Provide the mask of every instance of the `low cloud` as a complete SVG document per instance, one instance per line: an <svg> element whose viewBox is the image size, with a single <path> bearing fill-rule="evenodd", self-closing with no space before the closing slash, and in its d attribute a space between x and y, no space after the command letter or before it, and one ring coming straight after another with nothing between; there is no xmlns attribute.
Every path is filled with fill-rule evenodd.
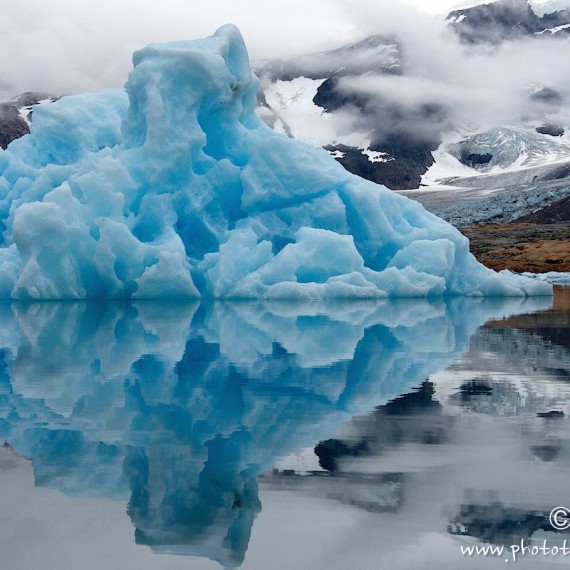
<svg viewBox="0 0 570 570"><path fill-rule="evenodd" d="M380 10L365 0L357 14L352 16L352 23L368 33L383 33L399 39L401 48L402 75L370 73L363 77L347 76L338 81L338 90L349 101L356 100L352 115L355 127L361 129L374 121L387 136L393 133L416 136L422 139L437 138L440 130L459 124L481 129L499 125L519 125L523 122L552 122L564 125L570 125L568 106L570 99L570 61L566 56L570 47L570 37L544 36L505 42L499 48L463 46L445 22L405 9L398 3ZM538 91L545 88L560 96L549 98L532 96ZM350 109L349 104L344 110L344 122Z"/></svg>
<svg viewBox="0 0 570 570"><path fill-rule="evenodd" d="M522 122L551 121L566 125L570 122L567 105L570 91L570 62L560 56L568 51L569 39L552 39L540 41L523 40L506 45L492 53L466 53L451 39L448 51L439 51L423 66L414 65L413 54L407 53L413 64L401 76L385 75L370 75L356 79L346 78L338 84L345 97L362 98L370 101L365 110L369 116L376 115L376 121L384 125L387 132L411 127L423 137L426 129L441 127L446 129L451 124L471 125L477 128L484 128L496 125L516 125ZM536 97L535 94L545 87L561 97ZM416 124L406 125L413 113ZM362 121L360 117L355 116L355 121Z"/></svg>
<svg viewBox="0 0 570 570"><path fill-rule="evenodd" d="M161 2L146 0L105 0L81 2L74 0L29 0L24 3L4 2L0 14L0 100L31 90L60 94L102 90L123 86L131 67L132 52L148 43L205 37L227 22L233 22L241 29L253 61L280 58L285 59L335 48L377 33L399 39L403 76L373 74L358 80L347 78L338 85L348 93L375 97L383 103L369 108L391 129L404 128L410 113L399 116L393 109L409 110L418 122L417 132L435 130L447 121L464 123L503 124L526 118L539 120L546 112L552 120L568 124L567 103L570 97L570 61L567 57L570 39L544 38L506 43L494 51L473 50L468 53L440 18L433 18L406 4L395 1L359 0L358 7L351 0L290 0L286 2L247 0L231 3L221 0L211 0L207 7L196 0L165 0ZM564 103L559 109L529 98L533 90L546 85L560 94ZM375 54L377 68L389 64L391 53ZM344 66L346 54L338 53L327 65ZM348 106L342 119L347 125ZM445 117L436 106L446 109ZM363 120L355 115L353 121Z"/></svg>

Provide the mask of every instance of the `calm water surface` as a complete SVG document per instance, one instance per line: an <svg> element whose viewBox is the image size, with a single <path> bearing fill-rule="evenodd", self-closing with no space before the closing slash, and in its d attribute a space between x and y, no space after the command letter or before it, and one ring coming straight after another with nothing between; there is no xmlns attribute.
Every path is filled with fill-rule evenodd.
<svg viewBox="0 0 570 570"><path fill-rule="evenodd" d="M570 290L561 288L553 299L504 299L393 300L377 302L217 302L197 304L157 303L7 303L0 306L0 488L0 568L8 570L129 569L417 569L502 568L511 563L524 568L558 568L570 565L570 536L563 510L551 521L549 516L554 507L570 507ZM475 546L497 549L470 553Z"/></svg>

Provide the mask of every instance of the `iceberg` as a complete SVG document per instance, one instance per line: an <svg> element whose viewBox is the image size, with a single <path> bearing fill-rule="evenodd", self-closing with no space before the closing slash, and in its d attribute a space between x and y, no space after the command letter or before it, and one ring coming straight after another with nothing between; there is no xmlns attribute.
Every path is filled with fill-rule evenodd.
<svg viewBox="0 0 570 570"><path fill-rule="evenodd" d="M505 296L551 294L552 285L505 272L497 274L478 263L469 251L468 242L455 228L425 210L421 205L345 171L328 153L270 130L255 114L258 80L250 69L246 47L237 28L227 24L208 39L149 45L133 54L133 69L123 90L64 97L53 104L35 107L31 134L15 141L0 153L0 299L185 299L246 298L275 299L370 298L396 296L487 295Z"/></svg>

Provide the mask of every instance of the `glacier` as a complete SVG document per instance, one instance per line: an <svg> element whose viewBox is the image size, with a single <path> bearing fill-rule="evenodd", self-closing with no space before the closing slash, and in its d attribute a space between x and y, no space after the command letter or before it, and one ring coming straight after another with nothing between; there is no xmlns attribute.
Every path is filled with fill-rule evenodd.
<svg viewBox="0 0 570 570"><path fill-rule="evenodd" d="M250 69L246 47L236 26L226 25L208 39L149 45L133 54L133 69L123 90L63 97L55 103L34 107L31 134L12 142L0 155L0 299L188 299L241 298L282 299L409 297L449 295L550 295L551 285L507 272L497 273L479 264L469 251L468 241L460 232L413 201L346 172L328 153L270 130L255 114L258 80Z"/></svg>

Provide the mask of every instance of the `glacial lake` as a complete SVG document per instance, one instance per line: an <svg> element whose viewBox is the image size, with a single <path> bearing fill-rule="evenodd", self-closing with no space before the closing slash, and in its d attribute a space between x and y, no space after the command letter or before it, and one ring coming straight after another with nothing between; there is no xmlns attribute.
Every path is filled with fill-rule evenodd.
<svg viewBox="0 0 570 570"><path fill-rule="evenodd" d="M397 300L337 302L205 302L201 303L123 302L3 303L0 307L0 568L8 570L243 569L411 569L505 568L505 564L532 569L566 567L570 561L570 537L565 510L570 504L570 288L559 289L555 298ZM474 546L503 547L503 551L473 551Z"/></svg>

